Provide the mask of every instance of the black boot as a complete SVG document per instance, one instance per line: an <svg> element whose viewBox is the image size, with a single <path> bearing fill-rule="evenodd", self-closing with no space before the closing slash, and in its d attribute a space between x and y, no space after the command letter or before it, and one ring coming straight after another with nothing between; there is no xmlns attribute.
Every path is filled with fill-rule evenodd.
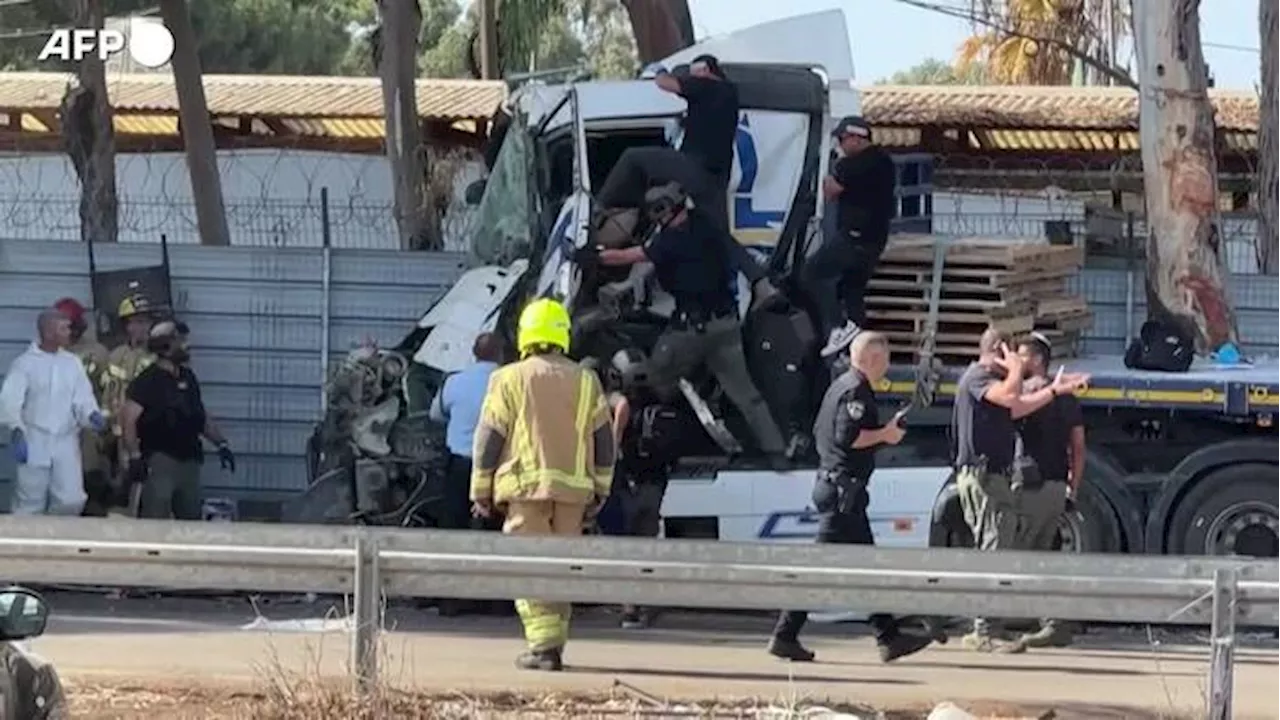
<svg viewBox="0 0 1280 720"><path fill-rule="evenodd" d="M889 636L878 638L877 645L881 661L887 663L917 653L932 643L932 638L906 633L895 633Z"/></svg>
<svg viewBox="0 0 1280 720"><path fill-rule="evenodd" d="M778 658L796 662L811 662L815 660L816 654L799 643L798 639L786 640L775 636L770 641L767 650L770 654Z"/></svg>
<svg viewBox="0 0 1280 720"><path fill-rule="evenodd" d="M516 658L516 668L525 670L556 671L563 671L562 653L560 649L540 651L527 651Z"/></svg>

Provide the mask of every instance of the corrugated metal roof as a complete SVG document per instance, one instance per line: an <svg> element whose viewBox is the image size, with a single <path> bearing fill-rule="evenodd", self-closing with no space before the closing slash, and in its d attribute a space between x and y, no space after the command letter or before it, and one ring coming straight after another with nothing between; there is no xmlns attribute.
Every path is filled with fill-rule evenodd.
<svg viewBox="0 0 1280 720"><path fill-rule="evenodd" d="M258 116L284 118L382 118L383 108L380 80L374 77L277 76L269 75L205 75L204 84L210 114L224 116ZM447 120L488 118L506 96L506 85L498 81L421 79L416 82L419 114L424 118ZM116 74L108 77L108 91L115 109L122 113L177 113L178 105L171 75L162 73ZM34 112L57 110L70 74L43 72L0 72L0 109Z"/></svg>
<svg viewBox="0 0 1280 720"><path fill-rule="evenodd" d="M1136 130L1138 125L1138 98L1136 92L1127 88L1093 87L971 86L904 86L880 85L861 89L864 115L871 125L892 126L911 126L930 125L1020 129L1074 128L1104 130ZM1218 127L1230 130L1257 131L1260 102L1254 92L1213 89L1208 93L1214 105Z"/></svg>

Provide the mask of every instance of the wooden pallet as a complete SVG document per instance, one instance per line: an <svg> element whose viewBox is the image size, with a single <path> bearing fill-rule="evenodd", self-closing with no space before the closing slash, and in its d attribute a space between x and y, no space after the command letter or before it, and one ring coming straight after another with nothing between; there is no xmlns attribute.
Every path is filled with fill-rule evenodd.
<svg viewBox="0 0 1280 720"><path fill-rule="evenodd" d="M992 318L982 313L961 313L939 311L937 335L979 335L988 327L993 326L1002 331L1011 334L1030 332L1035 326L1035 317L1030 314ZM884 310L867 307L868 329L884 332L912 333L918 338L923 331L928 314L928 310Z"/></svg>
<svg viewBox="0 0 1280 720"><path fill-rule="evenodd" d="M935 356L939 358L944 365L962 365L976 360L978 356L978 344L980 335L944 334L939 333L935 347ZM906 333L886 333L890 341L891 362L902 364L913 364L918 361L919 343L915 342L916 338ZM1079 351L1079 333L1048 331L1043 333L1050 339L1054 360L1075 357ZM1016 344L1027 336L1023 334L1015 337Z"/></svg>
<svg viewBox="0 0 1280 720"><path fill-rule="evenodd" d="M996 285L989 283L964 279L948 278L944 272L942 288L942 299L961 299L994 301L1023 300L1057 296L1065 293L1067 274L1057 277L1024 280L1006 285ZM930 279L919 280L905 278L896 274L878 272L868 283L868 297L885 295L892 296L919 295L927 298L930 294Z"/></svg>
<svg viewBox="0 0 1280 720"><path fill-rule="evenodd" d="M961 268L979 268L1010 271L1018 268L1059 269L1079 269L1084 263L1084 248L1067 245L1051 245L1042 241L975 237L949 238L946 253L946 265L953 270ZM882 256L882 263L932 265L935 236L898 235L892 237Z"/></svg>

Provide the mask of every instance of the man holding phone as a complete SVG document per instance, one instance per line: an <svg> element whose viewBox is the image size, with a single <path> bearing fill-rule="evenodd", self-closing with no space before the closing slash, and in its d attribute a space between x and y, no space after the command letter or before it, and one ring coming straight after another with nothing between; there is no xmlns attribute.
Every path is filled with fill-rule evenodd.
<svg viewBox="0 0 1280 720"><path fill-rule="evenodd" d="M832 383L825 394L814 425L813 436L820 459L818 477L813 490L813 504L819 515L818 543L874 545L874 539L867 511L869 500L868 485L875 468L875 453L882 446L899 444L905 435L905 408L882 424L879 417L873 385L883 378L889 367L889 346L886 336L865 330L854 338L850 346L851 368ZM932 638L899 631L899 620L887 614L875 614L870 617L882 662L888 662L917 652L931 643ZM768 649L770 654L783 659L804 662L813 661L816 655L799 643L798 636L809 614L801 609L781 612Z"/></svg>
<svg viewBox="0 0 1280 720"><path fill-rule="evenodd" d="M986 551L1018 549L1020 513L1043 492L1042 475L1036 485L1017 479L1040 475L1037 468L1034 472L1019 442L1017 422L1043 409L1060 396L1069 395L1088 382L1088 375L1066 374L1060 369L1054 380L1032 391L1023 386L1025 367L1022 358L1010 348L1007 336L991 327L979 339L979 359L968 367L958 380L953 407L952 432L957 493L976 548ZM1020 652L1026 649L1022 643L1006 644L985 618L974 618L972 631L962 641L966 648L981 652Z"/></svg>

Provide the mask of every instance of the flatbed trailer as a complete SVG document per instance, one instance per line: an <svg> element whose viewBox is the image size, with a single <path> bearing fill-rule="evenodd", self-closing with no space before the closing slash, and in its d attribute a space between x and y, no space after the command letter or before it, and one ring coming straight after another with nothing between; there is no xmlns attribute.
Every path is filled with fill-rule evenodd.
<svg viewBox="0 0 1280 720"><path fill-rule="evenodd" d="M1187 373L1170 373L1129 369L1118 356L1101 356L1062 360L1068 372L1088 373L1092 376L1088 387L1076 394L1083 406L1093 408L1199 412L1270 424L1280 404L1280 363L1274 358L1263 358L1248 364L1228 366L1199 361ZM892 398L909 399L915 388L915 367L893 366L878 392ZM937 403L950 405L962 367L943 368L937 392Z"/></svg>

